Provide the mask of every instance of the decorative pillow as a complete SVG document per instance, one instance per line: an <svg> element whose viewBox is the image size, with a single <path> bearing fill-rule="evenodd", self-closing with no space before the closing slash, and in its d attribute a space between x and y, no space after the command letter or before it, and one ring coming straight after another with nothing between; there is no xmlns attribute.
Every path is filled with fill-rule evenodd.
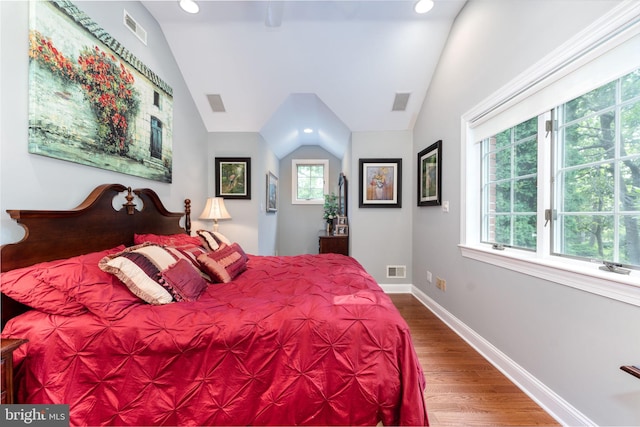
<svg viewBox="0 0 640 427"><path fill-rule="evenodd" d="M176 301L196 301L202 293L208 287L207 283L193 268L189 261L185 259L181 259L161 273L162 277L164 281L163 285L171 294Z"/></svg>
<svg viewBox="0 0 640 427"><path fill-rule="evenodd" d="M197 233L200 237L205 247L212 251L218 250L219 246L223 244L227 245L231 245L232 243L227 237L216 231L212 232L207 230L197 230L196 234Z"/></svg>
<svg viewBox="0 0 640 427"><path fill-rule="evenodd" d="M201 246L202 242L199 237L195 237L184 234L163 235L149 234L134 234L134 244L139 245L148 242L155 243L159 245L180 246L190 245Z"/></svg>
<svg viewBox="0 0 640 427"><path fill-rule="evenodd" d="M106 256L116 254L126 249L121 245L112 249L65 260L57 265L42 270L38 276L42 283L51 286L68 295L94 314L102 318L110 320L116 320L122 317L134 307L145 303L123 286L117 277L100 269L98 265L99 261Z"/></svg>
<svg viewBox="0 0 640 427"><path fill-rule="evenodd" d="M177 259L168 251L159 245L148 243L130 247L119 253L105 257L99 262L99 266L102 270L115 275L128 287L130 291L141 299L148 303L156 305L169 303L173 301L173 297L162 285L162 272L175 263Z"/></svg>
<svg viewBox="0 0 640 427"><path fill-rule="evenodd" d="M0 275L0 290L6 295L19 302L37 310L50 314L55 314L67 316L79 315L87 312L87 308L75 300L70 296L62 292L49 284L42 282L38 275L44 264L52 264L48 262L5 272Z"/></svg>
<svg viewBox="0 0 640 427"><path fill-rule="evenodd" d="M207 281L211 281L210 277L204 272L200 268L200 264L197 260L197 257L208 252L205 248L199 245L184 245L180 246L163 246L166 250L170 252L177 260L183 259L189 261L193 269L199 274Z"/></svg>
<svg viewBox="0 0 640 427"><path fill-rule="evenodd" d="M106 274L99 269L97 263L103 257L123 250L126 247L122 245L114 248L59 260L52 261L36 264L32 266L5 272L0 275L0 287L3 293L21 303L49 314L72 316L86 313L89 308L70 291L68 283L92 285L103 279Z"/></svg>
<svg viewBox="0 0 640 427"><path fill-rule="evenodd" d="M236 242L230 245L221 245L217 251L205 253L201 255L197 258L201 265L203 270L209 274L213 282L217 282L228 283L241 273L246 270L247 257L243 250Z"/></svg>

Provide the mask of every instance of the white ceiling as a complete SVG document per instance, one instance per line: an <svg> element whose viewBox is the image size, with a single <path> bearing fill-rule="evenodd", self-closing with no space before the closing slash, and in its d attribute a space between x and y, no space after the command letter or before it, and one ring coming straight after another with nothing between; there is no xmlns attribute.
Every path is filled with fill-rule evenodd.
<svg viewBox="0 0 640 427"><path fill-rule="evenodd" d="M412 129L452 23L465 0L435 0L435 6L426 16L413 13L414 0L340 1L236 1L199 0L200 12L194 15L181 11L177 1L141 1L160 24L206 127L209 132L260 132L280 159L302 144L320 145L341 159L351 131L383 131ZM396 93L411 93L406 111L391 111ZM212 112L207 94L220 94L227 112ZM271 27L266 24L268 14L275 17L277 27ZM313 134L304 134L302 130L308 127L315 129Z"/></svg>

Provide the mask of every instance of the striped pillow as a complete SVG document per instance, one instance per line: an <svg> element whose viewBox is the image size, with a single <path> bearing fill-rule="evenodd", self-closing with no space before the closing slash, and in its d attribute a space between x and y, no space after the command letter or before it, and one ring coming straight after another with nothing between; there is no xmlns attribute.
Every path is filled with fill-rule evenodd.
<svg viewBox="0 0 640 427"><path fill-rule="evenodd" d="M230 245L221 245L218 250L201 255L197 258L200 263L201 267L211 278L213 282L224 283L228 283L240 274L246 270L247 258L246 254L236 242Z"/></svg>
<svg viewBox="0 0 640 427"><path fill-rule="evenodd" d="M200 237L205 247L212 251L218 250L221 245L231 245L231 241L227 237L216 231L212 232L207 230L197 230L196 234L197 233Z"/></svg>
<svg viewBox="0 0 640 427"><path fill-rule="evenodd" d="M166 304L173 301L173 295L160 283L164 282L162 273L178 261L169 251L158 245L149 243L144 244L130 247L119 253L102 258L98 264L101 269L116 276L128 287L131 292L149 304Z"/></svg>

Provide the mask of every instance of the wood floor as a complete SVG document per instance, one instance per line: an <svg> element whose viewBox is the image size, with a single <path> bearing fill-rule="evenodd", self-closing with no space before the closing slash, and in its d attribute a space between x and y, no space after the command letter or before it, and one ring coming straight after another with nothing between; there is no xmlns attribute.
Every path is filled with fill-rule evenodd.
<svg viewBox="0 0 640 427"><path fill-rule="evenodd" d="M430 422L432 426L531 426L537 425L558 426L558 423L471 347L414 297L409 294L389 294L392 300L409 325L415 347L424 371L427 383L425 397Z"/></svg>

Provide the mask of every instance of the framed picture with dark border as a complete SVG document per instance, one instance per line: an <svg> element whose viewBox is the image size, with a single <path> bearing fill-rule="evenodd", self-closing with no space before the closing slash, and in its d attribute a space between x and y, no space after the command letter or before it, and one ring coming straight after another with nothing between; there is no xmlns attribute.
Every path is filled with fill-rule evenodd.
<svg viewBox="0 0 640 427"><path fill-rule="evenodd" d="M395 159L359 159L359 183L360 187L359 194L359 207L366 208L401 208L402 172L402 159L397 158Z"/></svg>
<svg viewBox="0 0 640 427"><path fill-rule="evenodd" d="M269 171L267 175L267 185L266 192L267 196L266 211L269 212L276 212L278 204L278 179L273 173Z"/></svg>
<svg viewBox="0 0 640 427"><path fill-rule="evenodd" d="M222 197L226 199L251 199L251 158L245 157L241 158L217 157L215 160L215 193L216 197Z"/></svg>
<svg viewBox="0 0 640 427"><path fill-rule="evenodd" d="M417 168L418 172L417 177L418 180L417 185L417 206L430 206L441 205L441 199L442 155L442 140L440 140L418 153L417 158Z"/></svg>

